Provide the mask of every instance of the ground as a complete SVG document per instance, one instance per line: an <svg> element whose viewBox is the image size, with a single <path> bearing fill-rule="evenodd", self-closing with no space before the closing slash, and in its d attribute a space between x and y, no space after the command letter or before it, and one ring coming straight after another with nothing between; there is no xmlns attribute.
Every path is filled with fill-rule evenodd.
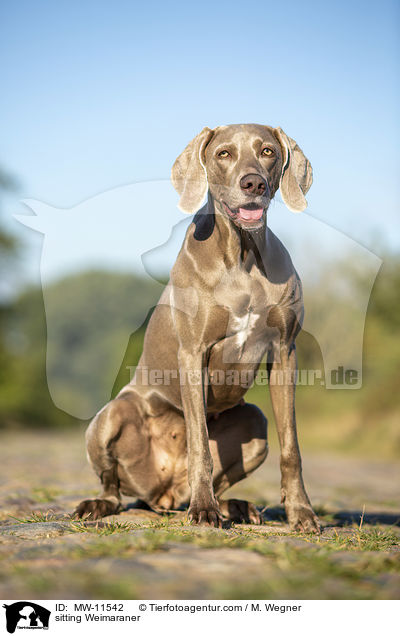
<svg viewBox="0 0 400 636"><path fill-rule="evenodd" d="M188 526L185 511L166 517L135 507L132 500L125 500L127 507L122 513L99 522L74 521L69 515L80 500L98 494L98 483L85 458L83 428L72 433L23 431L1 434L2 460L0 466L0 597L7 599L235 599L396 599L400 593L400 463L321 453L303 453L304 476L310 497L321 518L323 531L320 537L289 532L279 498L279 456L273 448L266 462L255 474L231 490L230 496L251 499L263 510L264 524L260 526L233 525L220 529Z"/></svg>

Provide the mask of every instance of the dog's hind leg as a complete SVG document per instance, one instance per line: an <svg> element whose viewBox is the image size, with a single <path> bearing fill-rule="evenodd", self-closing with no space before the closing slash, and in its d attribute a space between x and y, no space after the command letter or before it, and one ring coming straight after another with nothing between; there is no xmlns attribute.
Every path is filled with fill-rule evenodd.
<svg viewBox="0 0 400 636"><path fill-rule="evenodd" d="M261 465L268 455L267 430L267 420L259 408L254 405L246 403L235 407L221 413L216 421L212 419L208 422L210 446L214 467L213 480L215 493L219 502L221 513L232 521L257 524L261 523L261 518L255 506L249 502L235 499L221 500L220 495L231 486L245 478Z"/></svg>
<svg viewBox="0 0 400 636"><path fill-rule="evenodd" d="M87 454L89 461L102 483L103 491L99 498L82 501L74 513L80 517L87 515L93 520L104 516L118 513L122 508L120 494L139 498L149 503L159 496L162 488L162 483L152 447L152 432L149 426L149 419L146 415L146 405L142 398L133 390L119 395L100 411L89 426L86 435Z"/></svg>
<svg viewBox="0 0 400 636"><path fill-rule="evenodd" d="M118 464L113 452L113 441L119 437L121 424L119 419L116 415L114 403L112 402L98 413L92 421L86 433L86 444L88 460L98 476L102 484L102 492L99 498L84 500L79 504L74 513L78 517L88 517L95 520L107 515L118 513L121 508L118 473Z"/></svg>

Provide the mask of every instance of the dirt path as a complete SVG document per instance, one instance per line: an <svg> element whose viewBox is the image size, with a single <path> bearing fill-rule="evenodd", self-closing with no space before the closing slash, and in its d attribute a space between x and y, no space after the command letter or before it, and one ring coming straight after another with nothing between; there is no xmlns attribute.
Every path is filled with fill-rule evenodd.
<svg viewBox="0 0 400 636"><path fill-rule="evenodd" d="M34 598L372 598L398 598L400 590L399 536L400 504L400 465L392 462L326 455L303 454L304 473L310 497L320 513L324 528L321 538L289 534L279 502L279 454L273 449L263 467L248 479L231 490L230 496L247 498L266 508L263 526L238 525L220 530L190 527L186 524L185 513L164 517L130 506L125 511L98 524L72 522L69 515L81 499L98 493L98 483L86 462L82 430L72 434L27 432L1 434L2 460L0 466L0 559L2 563L0 578L0 597L5 599ZM359 525L364 505L365 510L361 531Z"/></svg>

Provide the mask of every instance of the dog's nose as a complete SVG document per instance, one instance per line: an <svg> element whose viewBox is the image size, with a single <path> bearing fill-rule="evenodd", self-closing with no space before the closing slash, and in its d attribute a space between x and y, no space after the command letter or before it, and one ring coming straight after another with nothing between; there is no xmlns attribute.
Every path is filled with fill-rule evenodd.
<svg viewBox="0 0 400 636"><path fill-rule="evenodd" d="M257 174L249 174L244 176L240 180L240 188L248 194L257 195L262 195L267 189L267 184L265 180L261 176Z"/></svg>

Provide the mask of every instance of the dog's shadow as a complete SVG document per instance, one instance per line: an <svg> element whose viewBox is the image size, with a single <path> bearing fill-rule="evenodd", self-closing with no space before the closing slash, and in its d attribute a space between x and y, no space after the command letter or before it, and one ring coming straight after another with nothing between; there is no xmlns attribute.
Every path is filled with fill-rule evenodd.
<svg viewBox="0 0 400 636"><path fill-rule="evenodd" d="M343 527L350 526L354 524L360 525L362 519L363 524L375 526L400 526L400 512L386 513L388 512L373 512L365 513L361 510L341 510L334 512L329 512L328 510L316 508L315 512L319 515L324 527ZM263 508L257 507L262 516L263 522L267 524L270 522L282 522L287 523L286 514L283 506L271 507ZM143 501L139 499L128 504L124 509L127 510L143 510L152 511L151 507ZM229 522L225 522L223 527L229 527ZM183 506L178 510L183 511L187 508Z"/></svg>
<svg viewBox="0 0 400 636"><path fill-rule="evenodd" d="M324 509L319 511L316 507L315 512L319 515L324 527L343 527L362 523L368 525L377 525L400 526L400 512L386 513L388 512L372 512L366 513L361 510L341 510L334 512L330 512ZM264 523L275 521L286 522L286 513L282 506L270 507L263 510L262 513Z"/></svg>

